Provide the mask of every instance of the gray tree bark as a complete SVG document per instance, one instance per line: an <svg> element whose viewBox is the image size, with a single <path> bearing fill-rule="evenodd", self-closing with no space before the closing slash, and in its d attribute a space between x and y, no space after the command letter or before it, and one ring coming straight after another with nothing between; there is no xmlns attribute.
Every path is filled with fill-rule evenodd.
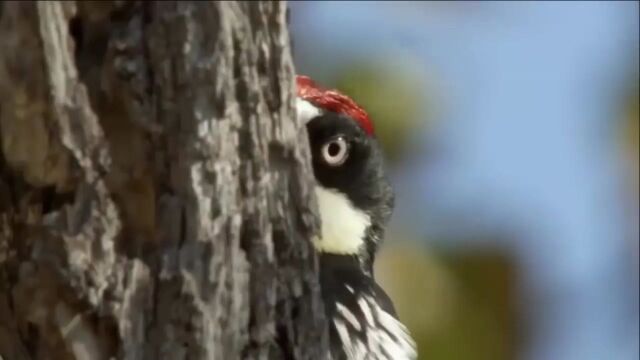
<svg viewBox="0 0 640 360"><path fill-rule="evenodd" d="M47 2L0 2L0 281L0 357L7 359L325 359L327 336L317 276L317 260L310 241L318 229L306 132L295 120L293 71L287 28L287 10L284 2L196 2L51 1Z"/></svg>

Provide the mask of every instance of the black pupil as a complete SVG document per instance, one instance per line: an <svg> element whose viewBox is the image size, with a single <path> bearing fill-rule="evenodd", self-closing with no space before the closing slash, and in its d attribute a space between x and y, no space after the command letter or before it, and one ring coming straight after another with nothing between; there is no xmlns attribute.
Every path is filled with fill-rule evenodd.
<svg viewBox="0 0 640 360"><path fill-rule="evenodd" d="M328 150L328 152L329 156L334 157L338 155L340 151L341 147L338 143L334 142L333 142L329 145Z"/></svg>

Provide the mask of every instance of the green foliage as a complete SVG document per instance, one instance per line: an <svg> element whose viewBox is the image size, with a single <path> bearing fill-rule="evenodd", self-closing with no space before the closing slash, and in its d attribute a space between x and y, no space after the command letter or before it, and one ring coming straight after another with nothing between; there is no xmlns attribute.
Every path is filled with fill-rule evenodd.
<svg viewBox="0 0 640 360"><path fill-rule="evenodd" d="M517 344L515 302L515 269L508 256L495 252L443 253L437 254L408 246L404 247L387 247L378 259L377 278L393 299L400 317L410 330L418 344L421 359L457 360L506 360L514 358Z"/></svg>

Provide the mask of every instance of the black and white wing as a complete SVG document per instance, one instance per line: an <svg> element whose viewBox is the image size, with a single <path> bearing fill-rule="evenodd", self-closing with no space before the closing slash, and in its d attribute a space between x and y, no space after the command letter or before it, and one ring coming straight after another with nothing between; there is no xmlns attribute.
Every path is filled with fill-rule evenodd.
<svg viewBox="0 0 640 360"><path fill-rule="evenodd" d="M417 359L416 345L405 326L398 319L390 300L381 288L371 280L371 284L363 284L359 282L352 284L344 283L344 289L335 299L331 306L330 319L330 329L334 345L332 351L334 359L357 360L413 360Z"/></svg>

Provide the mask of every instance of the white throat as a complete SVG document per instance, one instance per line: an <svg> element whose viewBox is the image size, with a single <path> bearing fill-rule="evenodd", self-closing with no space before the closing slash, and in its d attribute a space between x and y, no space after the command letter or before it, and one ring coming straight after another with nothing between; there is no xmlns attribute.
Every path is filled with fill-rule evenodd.
<svg viewBox="0 0 640 360"><path fill-rule="evenodd" d="M365 240L366 230L370 226L371 222L370 216L361 210L357 209L345 195L337 191L325 188L321 186L316 186L315 189L318 202L321 221L321 237L315 241L315 246L318 251L323 252L337 254L357 254L363 245Z"/></svg>

